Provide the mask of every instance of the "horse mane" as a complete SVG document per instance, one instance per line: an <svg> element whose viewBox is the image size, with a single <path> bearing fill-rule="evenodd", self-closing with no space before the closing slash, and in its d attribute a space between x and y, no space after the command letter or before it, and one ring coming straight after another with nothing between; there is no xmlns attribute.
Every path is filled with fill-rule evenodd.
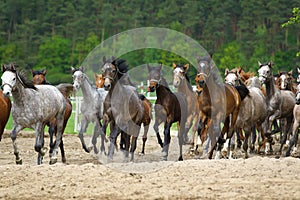
<svg viewBox="0 0 300 200"><path fill-rule="evenodd" d="M116 59L112 61L111 60L111 64L112 64L117 67L118 71L118 78L120 79L124 74L128 72L129 67L128 64L127 64L125 59Z"/></svg>
<svg viewBox="0 0 300 200"><path fill-rule="evenodd" d="M235 86L235 88L238 92L241 98L241 100L242 100L248 96L249 96L249 90L245 84L241 81L240 80L240 85Z"/></svg>
<svg viewBox="0 0 300 200"><path fill-rule="evenodd" d="M37 89L33 83L26 78L25 77L25 73L21 71L21 72L16 71L16 73L15 71L17 77L21 83L25 88L29 88L32 89L37 90Z"/></svg>
<svg viewBox="0 0 300 200"><path fill-rule="evenodd" d="M165 78L163 77L161 77L161 82L163 82L159 84L162 85L167 89L167 90L171 92L171 91L167 82Z"/></svg>

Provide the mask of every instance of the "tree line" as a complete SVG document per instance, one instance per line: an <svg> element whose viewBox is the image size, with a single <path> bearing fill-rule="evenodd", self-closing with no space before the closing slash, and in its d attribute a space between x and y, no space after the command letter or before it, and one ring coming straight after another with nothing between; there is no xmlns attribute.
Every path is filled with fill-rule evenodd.
<svg viewBox="0 0 300 200"><path fill-rule="evenodd" d="M71 81L70 66L76 66L81 64L87 56L89 52L106 39L120 32L135 28L146 27L163 27L182 32L197 41L209 52L214 54L213 58L222 73L226 67L230 68L241 66L246 70L257 71L257 61L266 62L272 60L275 65L274 70L295 70L300 61L296 54L299 50L300 44L300 35L299 22L283 27L281 25L287 22L292 15L293 8L299 6L299 2L295 0L275 0L271 1L263 0L259 1L253 0L227 0L223 1L215 0L206 1L152 0L147 1L131 0L114 1L96 0L84 1L72 0L12 0L0 2L0 59L2 63L16 62L23 70L47 68L47 78L53 84ZM170 67L173 61L179 63L187 62L184 58L166 51L154 49L142 49L123 55L131 67L137 66L148 62L161 62ZM191 74L195 73L192 69Z"/></svg>

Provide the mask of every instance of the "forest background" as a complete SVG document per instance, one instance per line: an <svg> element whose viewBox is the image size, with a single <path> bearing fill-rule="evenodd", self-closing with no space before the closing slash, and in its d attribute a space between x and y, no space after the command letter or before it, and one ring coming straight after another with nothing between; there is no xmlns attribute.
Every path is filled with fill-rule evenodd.
<svg viewBox="0 0 300 200"><path fill-rule="evenodd" d="M72 82L70 74L70 66L79 66L90 52L104 40L118 33L131 29L143 27L160 27L172 29L183 33L197 41L209 52L214 54L213 58L221 73L226 67L231 68L241 66L247 71L257 72L258 66L257 61L266 62L273 60L275 70L292 71L296 73L300 61L296 54L300 48L300 23L282 27L283 23L287 22L292 15L293 7L299 7L299 0L231 0L189 1L175 0L171 1L151 0L147 1L133 0L112 1L96 0L87 1L71 0L5 0L0 2L0 57L1 63L8 63L13 62L18 64L20 68L29 72L33 69L47 69L47 80L53 84L64 82ZM130 67L138 66L147 63L160 62L171 67L172 62L181 63L188 62L181 57L166 51L155 49L145 49L127 53L121 57L126 59ZM195 74L195 69L191 68L190 75ZM177 41L172 41L175 47ZM146 80L146 76L141 78Z"/></svg>

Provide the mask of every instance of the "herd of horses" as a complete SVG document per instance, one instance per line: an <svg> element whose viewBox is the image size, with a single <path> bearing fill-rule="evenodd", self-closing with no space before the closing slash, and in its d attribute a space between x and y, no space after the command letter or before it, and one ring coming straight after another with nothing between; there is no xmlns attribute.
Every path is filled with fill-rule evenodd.
<svg viewBox="0 0 300 200"><path fill-rule="evenodd" d="M183 160L183 144L190 144L190 151L196 155L200 144L208 143L202 147L202 157L211 159L215 153L215 158L232 158L236 141L238 148L242 147L245 159L249 157L249 152L267 153L273 153L274 137L276 133L280 132L280 147L277 153L281 155L285 144L289 144L285 156L297 153L298 128L300 121L300 69L298 73L297 82L293 80L292 72L279 72L274 76L272 62L262 64L258 62L259 67L258 76L251 72L246 72L240 67L225 70L225 80L220 79L219 73L210 56L197 57L197 74L194 78L196 83L196 91L193 91L188 74L189 64L173 64L173 84L178 92L172 92L162 73L162 64L155 66L147 65L149 85L148 92L156 92L157 97L154 106L143 94L138 94L137 87L132 83L128 74L129 67L124 59L103 57L101 73L94 73L95 82L93 83L84 72L84 67L75 68L71 67L72 72L73 84L65 83L53 86L46 79L46 70L32 70L32 80L25 79L24 73L17 70L16 64L2 65L2 90L0 90L0 106L1 110L0 121L0 141L11 111L13 120L13 128L10 134L13 144L15 158L17 164L23 164L16 141L18 132L25 128L30 128L34 129L36 137L34 148L38 153L37 163L41 164L47 150L44 146L44 132L45 126L49 126L50 146L49 155L51 164L57 163L58 146L60 147L63 164L66 160L62 136L72 112L72 105L69 97L74 91L81 90L83 97L81 108L82 117L80 126L79 136L83 149L87 152L99 153L97 142L99 135L101 141L100 150L109 160L113 159L115 149L120 148L124 153L125 160L133 161L140 131L142 126L144 127L142 154L144 154L149 126L152 119L152 107L155 115L153 128L156 134L158 143L162 149L162 160L167 160L171 138L170 130L173 124L177 122L179 151L178 160ZM94 125L93 135L89 146L85 142L84 135L90 122ZM159 132L159 126L164 123L163 139ZM107 153L104 145L110 140ZM106 133L108 125L111 133ZM13 103L9 100L12 95Z"/></svg>

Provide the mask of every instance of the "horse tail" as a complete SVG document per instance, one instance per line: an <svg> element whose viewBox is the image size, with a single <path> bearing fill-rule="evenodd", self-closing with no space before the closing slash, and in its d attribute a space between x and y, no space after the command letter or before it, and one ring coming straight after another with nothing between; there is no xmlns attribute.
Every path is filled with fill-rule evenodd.
<svg viewBox="0 0 300 200"><path fill-rule="evenodd" d="M152 119L152 114L151 110L152 106L151 102L148 100L150 99L148 99L142 94L138 94L139 99L144 102L143 103L145 106L146 104L149 114L148 112L150 119Z"/></svg>
<svg viewBox="0 0 300 200"><path fill-rule="evenodd" d="M249 90L244 83L241 82L241 84L237 86L235 86L235 88L238 92L240 96L241 100L241 101L248 96L250 97L249 92Z"/></svg>
<svg viewBox="0 0 300 200"><path fill-rule="evenodd" d="M67 99L73 94L74 90L74 88L72 84L67 83L63 83L56 86L56 88L62 93L65 98L66 99Z"/></svg>

